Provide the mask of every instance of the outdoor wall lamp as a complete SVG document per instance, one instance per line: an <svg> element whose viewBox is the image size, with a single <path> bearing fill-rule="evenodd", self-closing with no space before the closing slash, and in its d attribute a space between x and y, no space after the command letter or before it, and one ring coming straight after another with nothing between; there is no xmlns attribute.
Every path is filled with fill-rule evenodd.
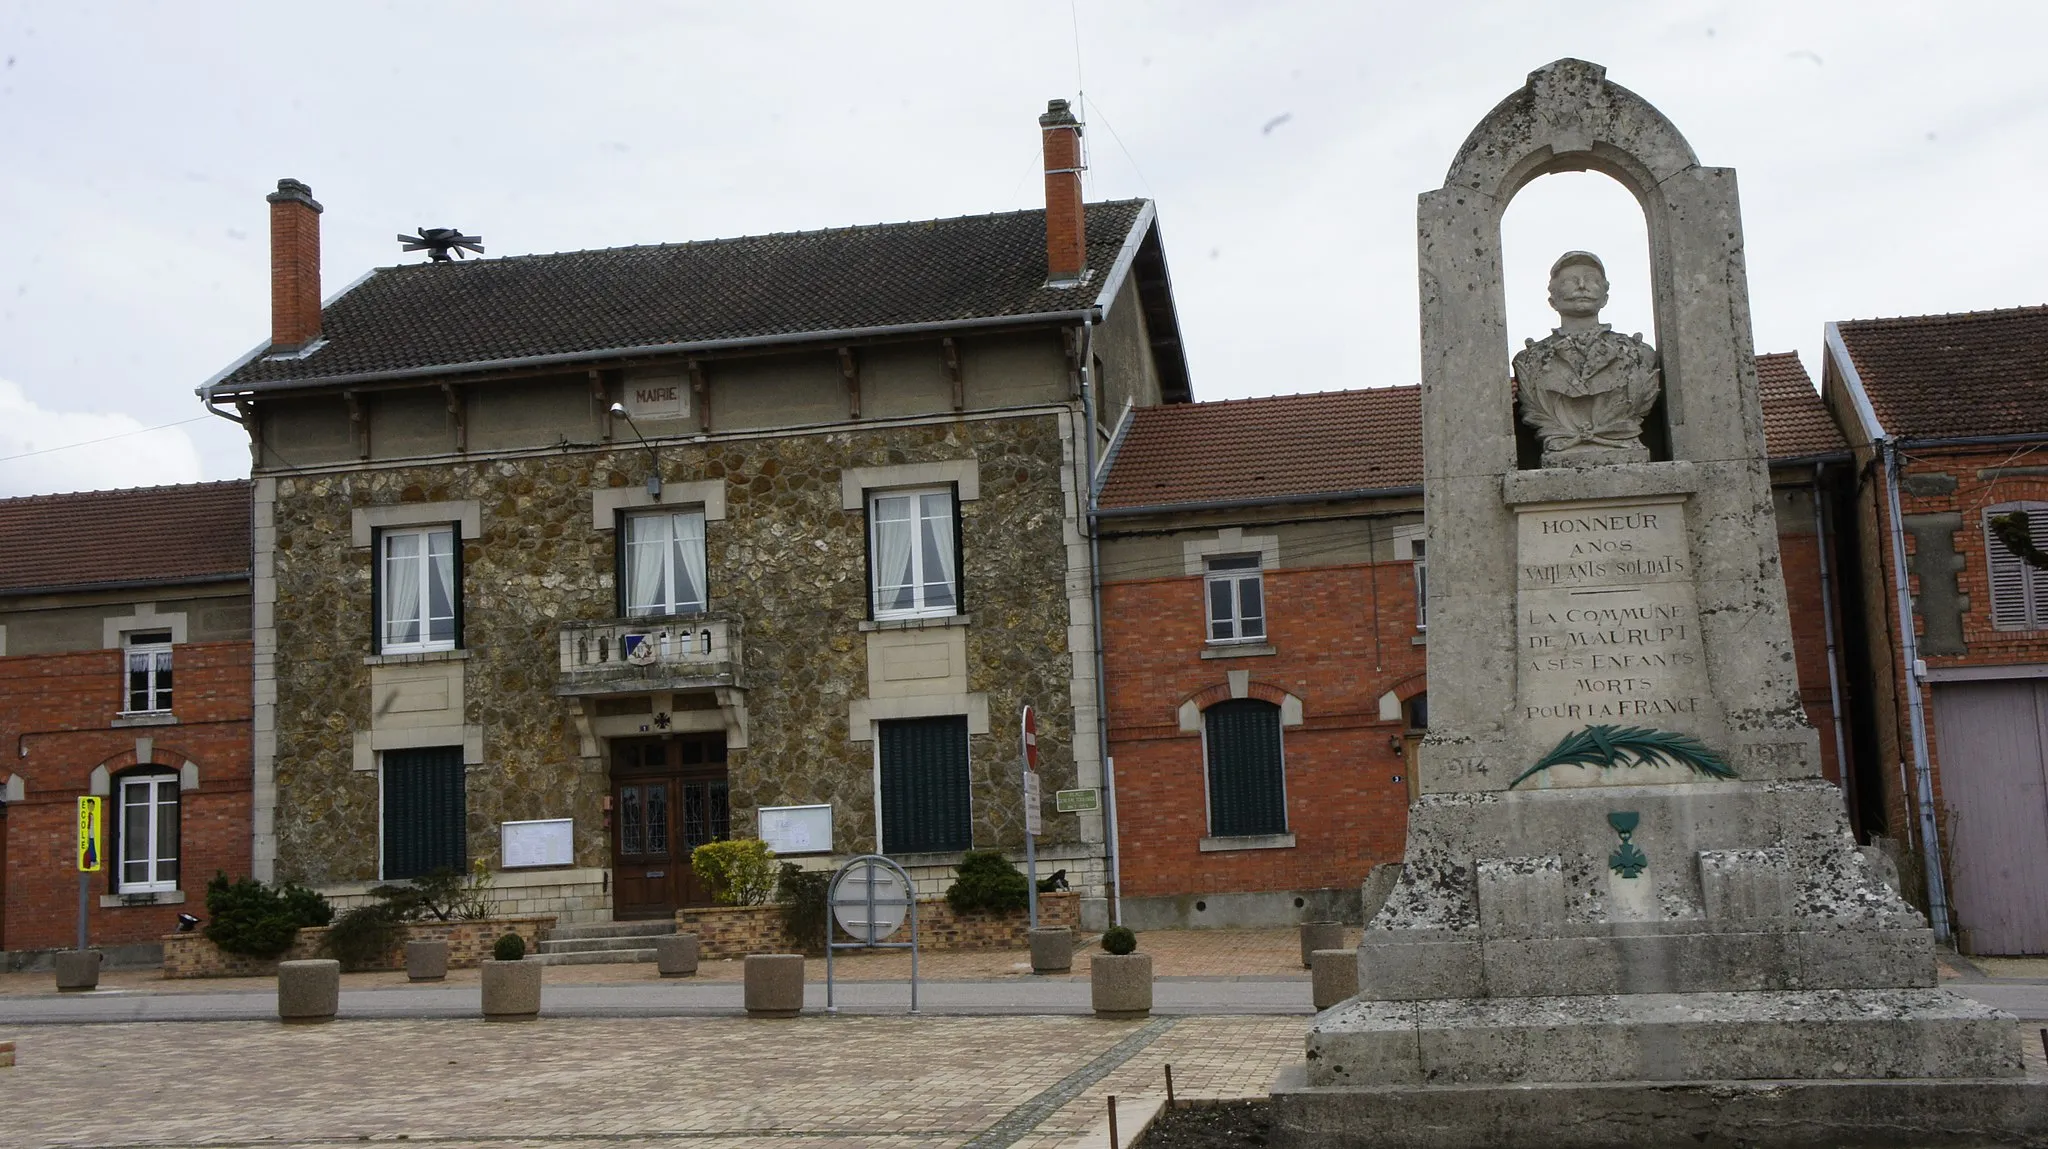
<svg viewBox="0 0 2048 1149"><path fill-rule="evenodd" d="M650 498L659 499L662 488L662 480L660 476L658 456L655 450L638 429L637 425L623 403L615 402L610 406L610 414L616 418L623 418L650 456L650 473L645 485Z"/></svg>
<svg viewBox="0 0 2048 1149"><path fill-rule="evenodd" d="M186 912L182 912L177 915L177 923L176 933L190 933L200 924L201 918Z"/></svg>

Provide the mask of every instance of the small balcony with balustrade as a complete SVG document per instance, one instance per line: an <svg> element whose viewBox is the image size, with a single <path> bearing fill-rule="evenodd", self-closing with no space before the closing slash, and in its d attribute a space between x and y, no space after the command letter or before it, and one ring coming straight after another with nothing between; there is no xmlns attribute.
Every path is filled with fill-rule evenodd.
<svg viewBox="0 0 2048 1149"><path fill-rule="evenodd" d="M718 614L563 622L559 630L560 662L556 695L564 697L588 697L612 694L693 690L741 686L741 630L738 619Z"/></svg>

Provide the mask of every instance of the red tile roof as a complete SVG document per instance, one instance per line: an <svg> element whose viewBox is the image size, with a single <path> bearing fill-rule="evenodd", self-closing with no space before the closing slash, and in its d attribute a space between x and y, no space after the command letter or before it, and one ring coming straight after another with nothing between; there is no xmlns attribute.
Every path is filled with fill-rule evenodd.
<svg viewBox="0 0 2048 1149"><path fill-rule="evenodd" d="M251 492L247 480L0 499L0 595L87 588L111 584L215 581L225 576L248 576L251 564Z"/></svg>
<svg viewBox="0 0 2048 1149"><path fill-rule="evenodd" d="M1756 364L1765 421L1767 453L1774 460L1843 453L1849 450L1846 441L1822 403L1813 382L1795 352L1757 355Z"/></svg>
<svg viewBox="0 0 2048 1149"><path fill-rule="evenodd" d="M1137 408L1114 457L1100 500L1105 509L1312 496L1418 486L1422 481L1420 387L1407 386ZM1775 459L1847 451L1795 353L1758 357L1769 454Z"/></svg>
<svg viewBox="0 0 2048 1149"><path fill-rule="evenodd" d="M2048 305L1981 312L1839 322L1837 328L1883 430L1892 436L1922 438L2048 433Z"/></svg>

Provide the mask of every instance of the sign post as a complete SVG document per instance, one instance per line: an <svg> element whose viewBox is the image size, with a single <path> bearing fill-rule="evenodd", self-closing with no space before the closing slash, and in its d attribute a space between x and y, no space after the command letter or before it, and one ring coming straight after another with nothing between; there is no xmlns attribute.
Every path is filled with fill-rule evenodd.
<svg viewBox="0 0 2048 1149"><path fill-rule="evenodd" d="M1023 707L1021 721L1022 773L1022 796L1024 805L1029 923L1031 929L1038 929L1037 880L1035 862L1035 838L1042 830L1041 800L1037 770L1039 760L1036 736L1035 708L1028 704Z"/></svg>
<svg viewBox="0 0 2048 1149"><path fill-rule="evenodd" d="M77 933L77 951L85 951L88 945L88 909L90 874L101 871L104 866L103 810L104 798L97 796L80 796L78 800L78 824L77 863L79 874Z"/></svg>

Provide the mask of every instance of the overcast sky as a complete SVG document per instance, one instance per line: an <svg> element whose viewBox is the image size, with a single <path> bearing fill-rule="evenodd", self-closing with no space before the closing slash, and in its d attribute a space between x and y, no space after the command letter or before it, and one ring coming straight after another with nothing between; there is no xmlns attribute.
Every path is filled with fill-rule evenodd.
<svg viewBox="0 0 2048 1149"><path fill-rule="evenodd" d="M481 233L494 256L992 212L1040 204L1037 117L1048 98L1086 90L1091 197L1156 199L1198 399L1415 383L1417 375L1415 195L1438 186L1463 136L1534 68L1565 55L1593 60L1671 117L1705 163L1739 170L1758 350L1795 350L1815 370L1825 320L2018 306L2047 302L2048 4L1844 3L1321 4L1227 3L432 4L0 3L0 496L245 476L248 452L238 427L202 413L192 390L268 336L266 194L283 175L308 182L323 205L324 292L402 257L392 235L425 224ZM1632 199L1602 176L1562 174L1525 189L1506 218L1513 341L1548 330L1541 280L1557 252L1584 247L1608 257L1617 329L1650 332L1642 218Z"/></svg>

